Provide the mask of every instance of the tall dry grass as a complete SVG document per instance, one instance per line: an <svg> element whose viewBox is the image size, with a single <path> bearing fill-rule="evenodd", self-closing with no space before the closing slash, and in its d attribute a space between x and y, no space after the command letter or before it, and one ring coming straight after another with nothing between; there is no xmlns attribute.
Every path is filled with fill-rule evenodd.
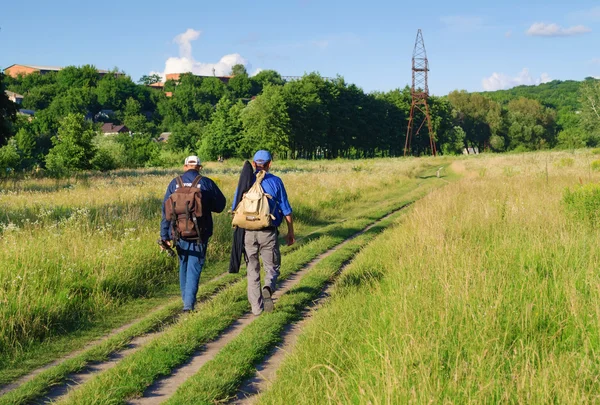
<svg viewBox="0 0 600 405"><path fill-rule="evenodd" d="M58 185L49 179L29 179L18 185L7 185L0 193L0 300L0 356L13 354L52 335L67 333L86 324L135 298L153 295L177 281L176 263L160 253L156 243L159 233L160 209L165 188L177 171L138 170L86 176L66 181ZM332 222L357 215L392 195L391 191L417 183L416 174L428 165L426 160L390 160L317 162L275 162L273 172L283 178L297 219L296 230L299 238ZM215 233L209 245L208 266L216 262L228 260L231 241L230 217L224 213L215 215ZM232 198L241 165L237 164L209 164L204 174L215 180L228 199Z"/></svg>
<svg viewBox="0 0 600 405"><path fill-rule="evenodd" d="M566 188L577 189L580 183L599 182L599 174L590 170L589 154L547 153L458 159L453 167L464 174L464 180L433 192L419 202L402 222L364 250L338 281L330 303L315 315L292 353L284 363L271 389L262 398L262 403L501 403L594 403L600 401L600 271L600 230L573 214L564 199Z"/></svg>

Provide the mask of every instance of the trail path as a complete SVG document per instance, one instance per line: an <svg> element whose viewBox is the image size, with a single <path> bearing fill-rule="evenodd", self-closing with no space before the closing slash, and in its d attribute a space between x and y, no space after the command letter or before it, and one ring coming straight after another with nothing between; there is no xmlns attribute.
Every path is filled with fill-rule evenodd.
<svg viewBox="0 0 600 405"><path fill-rule="evenodd" d="M113 366L122 358L132 353L138 349L144 344L160 333L158 332L152 332L143 334L132 339L125 349L115 352L104 362L92 364L80 373L74 374L64 384L54 387L49 394L49 398L57 398L73 386L80 384L86 381L94 375ZM137 318L119 327L112 330L108 333L100 338L87 343L83 347L32 371L9 384L0 387L0 396L1 396L32 380L41 373L53 367L57 366L65 361L76 357L96 346L123 332L137 324L141 318ZM176 298L154 308L143 317L147 317L160 312L172 304ZM161 322L163 326L175 323L181 314L177 314ZM214 277L209 280L211 282L218 281L224 277L229 273L225 272Z"/></svg>
<svg viewBox="0 0 600 405"><path fill-rule="evenodd" d="M329 293L332 287L332 283L305 312L302 320L293 324L288 326L284 331L282 336L283 340L281 344L274 349L260 364L256 366L256 374L245 382L239 389L237 397L232 403L238 405L246 405L253 404L257 399L259 394L267 389L275 378L278 369L288 353L294 349L296 342L304 327L316 310L320 308L324 300L329 297ZM340 273L346 267L345 266L340 269Z"/></svg>
<svg viewBox="0 0 600 405"><path fill-rule="evenodd" d="M129 401L129 405L150 405L159 404L169 399L186 380L198 372L201 367L215 357L220 350L233 340L250 324L257 318L248 312L228 328L215 340L207 344L189 359L187 363L172 371L171 375L158 380L145 391L143 396ZM341 248L355 238L366 232L385 219L408 206L407 204L374 222L359 232L346 239L339 244L318 256L298 271L282 282L272 296L276 304L277 299L294 287L315 265Z"/></svg>
<svg viewBox="0 0 600 405"><path fill-rule="evenodd" d="M130 342L126 349L113 353L108 360L99 363L91 364L80 372L69 376L65 382L52 388L46 396L34 403L38 404L48 404L53 403L65 395L73 389L91 379L96 375L113 367L122 359L140 349L146 343L150 341L162 332L154 332L137 337Z"/></svg>
<svg viewBox="0 0 600 405"><path fill-rule="evenodd" d="M73 358L83 353L91 348L104 342L110 338L126 330L138 322L139 322L139 318L134 320L114 329L107 334L98 339L91 341L81 348L72 352L30 372L11 383L0 387L0 396L31 380L42 372L58 365L65 361ZM154 313L162 310L167 307L170 303L165 303L153 309L151 313ZM133 340L130 344L134 344Z"/></svg>

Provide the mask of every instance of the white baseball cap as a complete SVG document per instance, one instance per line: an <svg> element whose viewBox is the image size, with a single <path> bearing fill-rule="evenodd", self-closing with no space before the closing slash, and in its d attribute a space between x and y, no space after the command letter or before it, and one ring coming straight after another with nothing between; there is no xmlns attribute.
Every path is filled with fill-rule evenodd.
<svg viewBox="0 0 600 405"><path fill-rule="evenodd" d="M188 156L185 160L185 165L192 165L199 166L201 165L201 161L200 160L197 156L193 155L192 156Z"/></svg>

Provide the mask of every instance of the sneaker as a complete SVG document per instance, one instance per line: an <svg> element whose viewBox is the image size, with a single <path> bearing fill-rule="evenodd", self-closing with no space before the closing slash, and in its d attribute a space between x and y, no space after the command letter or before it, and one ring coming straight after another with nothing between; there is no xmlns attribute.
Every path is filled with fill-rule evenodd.
<svg viewBox="0 0 600 405"><path fill-rule="evenodd" d="M270 287L266 286L262 288L262 292L264 309L265 312L272 312L274 308L273 300L272 299L272 295Z"/></svg>

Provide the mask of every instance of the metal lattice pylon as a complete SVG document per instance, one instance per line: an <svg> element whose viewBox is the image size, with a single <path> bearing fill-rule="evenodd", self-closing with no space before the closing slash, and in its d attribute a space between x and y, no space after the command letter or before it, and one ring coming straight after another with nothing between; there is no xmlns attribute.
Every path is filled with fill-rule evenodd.
<svg viewBox="0 0 600 405"><path fill-rule="evenodd" d="M411 95L412 99L404 152L404 156L410 153L411 143L413 136L418 136L426 121L429 133L431 154L437 156L435 141L429 109L428 102L429 91L428 86L428 78L429 66L421 29L419 29L416 38L412 61L412 80ZM416 109L424 115L423 120L417 128L416 132L414 132L415 124L415 113Z"/></svg>

